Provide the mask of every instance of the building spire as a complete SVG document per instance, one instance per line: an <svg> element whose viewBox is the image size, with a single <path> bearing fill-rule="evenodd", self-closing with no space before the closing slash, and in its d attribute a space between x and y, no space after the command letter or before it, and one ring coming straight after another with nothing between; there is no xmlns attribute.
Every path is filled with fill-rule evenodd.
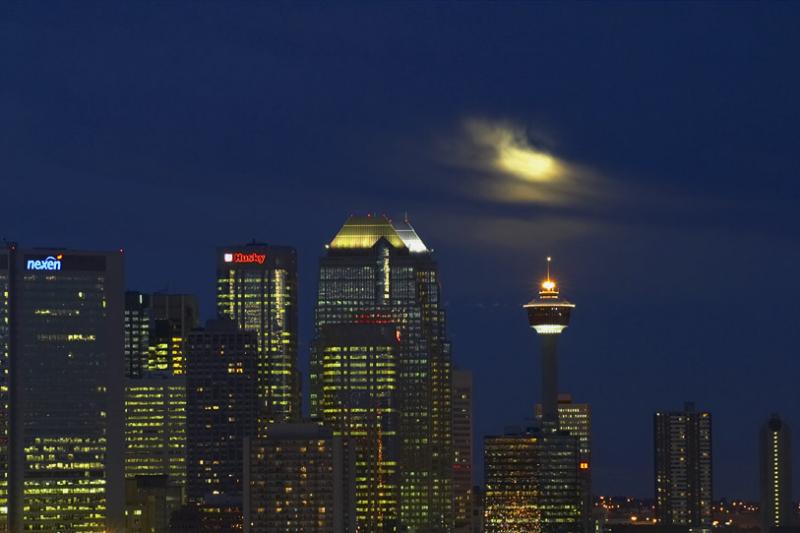
<svg viewBox="0 0 800 533"><path fill-rule="evenodd" d="M546 279L542 282L540 287L539 294L540 298L545 299L553 299L558 297L559 292L555 281L551 277L550 267L551 265L552 257L548 256L547 259L547 275Z"/></svg>

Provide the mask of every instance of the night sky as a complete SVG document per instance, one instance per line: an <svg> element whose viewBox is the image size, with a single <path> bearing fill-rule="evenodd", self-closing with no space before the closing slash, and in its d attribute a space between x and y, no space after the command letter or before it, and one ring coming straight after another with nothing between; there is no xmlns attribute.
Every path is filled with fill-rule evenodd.
<svg viewBox="0 0 800 533"><path fill-rule="evenodd" d="M689 399L713 413L715 496L757 496L757 430L772 410L782 413L798 433L800 422L798 183L800 100L800 7L797 3L615 4L363 4L339 6L223 2L101 3L6 3L0 5L0 236L26 245L125 250L128 288L199 293L205 317L213 315L215 246L253 239L298 247L301 266L301 367L307 367L319 255L350 213L407 216L439 259L456 364L475 370L475 426L479 436L529 421L539 391L538 344L521 307L532 295L550 254L564 296L578 304L561 346L561 389L594 406L595 493L652 496L652 412L679 408Z"/></svg>

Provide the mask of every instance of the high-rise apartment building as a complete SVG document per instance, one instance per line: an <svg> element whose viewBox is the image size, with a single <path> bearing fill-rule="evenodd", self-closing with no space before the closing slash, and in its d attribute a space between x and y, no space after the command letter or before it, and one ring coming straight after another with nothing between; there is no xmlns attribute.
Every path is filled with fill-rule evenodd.
<svg viewBox="0 0 800 533"><path fill-rule="evenodd" d="M538 478L540 467L539 455L541 434L537 432L511 431L504 435L484 437L484 460L485 482L484 509L484 533L502 533L535 532L541 531L540 500L540 492Z"/></svg>
<svg viewBox="0 0 800 533"><path fill-rule="evenodd" d="M342 437L335 436L333 432L314 423L271 424L264 439L246 439L245 457L248 461L245 467L245 533L283 533L289 531L309 533L356 533L354 500L355 494L354 479L348 473L353 473L354 461L351 447L343 446Z"/></svg>
<svg viewBox="0 0 800 533"><path fill-rule="evenodd" d="M400 489L400 525L415 533L449 531L453 528L451 374L450 346L447 338L437 265L431 253L407 221L393 223L385 217L355 216L349 218L326 248L326 255L321 259L316 314L316 337L320 339L324 326L338 327L343 324L379 324L396 328L398 346L396 359L398 383L397 407L398 417ZM311 415L321 420L322 385L324 381L322 370L323 354L315 350L311 362Z"/></svg>
<svg viewBox="0 0 800 533"><path fill-rule="evenodd" d="M710 530L712 519L712 455L711 414L705 411L696 411L693 403L687 402L683 411L654 413L655 477L656 518L659 524L667 526L684 526L694 530Z"/></svg>
<svg viewBox="0 0 800 533"><path fill-rule="evenodd" d="M453 466L454 512L455 531L467 533L472 531L473 479L473 443L472 392L473 386L472 373L467 370L455 368L452 375L452 407L453 419L452 426L454 459Z"/></svg>
<svg viewBox="0 0 800 533"><path fill-rule="evenodd" d="M295 248L251 243L246 245L222 247L217 251L217 307L219 316L231 319L240 329L256 334L258 354L257 363L259 411L259 427L263 428L268 423L292 421L300 418L300 382L297 367L297 312L297 261Z"/></svg>
<svg viewBox="0 0 800 533"><path fill-rule="evenodd" d="M124 527L123 427L124 323L123 259L121 252L85 252L62 249L40 249L22 250L12 245L0 259L0 278L4 284L4 304L0 307L8 320L8 329L2 330L9 380L0 390L9 392L5 403L11 405L8 421L8 517L10 530L73 531L103 531Z"/></svg>
<svg viewBox="0 0 800 533"><path fill-rule="evenodd" d="M186 380L187 384L187 478L186 489L188 500L199 505L201 510L226 521L214 526L221 529L241 527L242 499L243 495L244 439L255 436L257 420L257 335L253 332L243 332L229 319L208 321L205 329L197 329L188 335L186 344L187 364Z"/></svg>
<svg viewBox="0 0 800 533"><path fill-rule="evenodd" d="M126 291L125 296L124 321L124 342L125 378L140 378L147 369L148 350L150 344L151 310L150 295L137 291Z"/></svg>
<svg viewBox="0 0 800 533"><path fill-rule="evenodd" d="M348 472L355 480L355 500L356 523L360 531L395 531L399 522L399 484L398 389L398 369L397 358L399 346L396 329L390 325L368 324L330 324L322 326L314 348L321 379L318 383L317 420L343 439L345 447L352 449L355 459L354 472Z"/></svg>
<svg viewBox="0 0 800 533"><path fill-rule="evenodd" d="M777 414L772 414L760 431L760 465L761 513L762 533L768 533L775 528L785 528L789 526L795 526L795 515L793 506L792 491L791 430L784 420Z"/></svg>

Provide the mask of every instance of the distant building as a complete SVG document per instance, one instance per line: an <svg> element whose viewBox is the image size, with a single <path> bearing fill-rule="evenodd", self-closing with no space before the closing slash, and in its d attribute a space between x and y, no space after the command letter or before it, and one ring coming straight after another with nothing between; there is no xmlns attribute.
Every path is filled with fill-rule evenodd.
<svg viewBox="0 0 800 533"><path fill-rule="evenodd" d="M150 294L135 291L126 291L125 296L124 323L125 378L136 378L141 377L147 366L151 321L151 313Z"/></svg>
<svg viewBox="0 0 800 533"><path fill-rule="evenodd" d="M761 516L762 532L767 533L776 528L785 528L796 525L795 518L795 512L792 495L791 430L784 420L777 414L772 414L760 432L760 464Z"/></svg>
<svg viewBox="0 0 800 533"><path fill-rule="evenodd" d="M8 491L9 530L91 531L116 530L124 527L123 427L124 321L123 258L121 252L86 252L61 249L18 249L12 245L0 258L0 283L4 284L2 313L9 321L0 330L3 360L2 405L15 405L8 418L3 417L2 437L8 437Z"/></svg>
<svg viewBox="0 0 800 533"><path fill-rule="evenodd" d="M453 369L453 394L452 405L453 421L452 425L454 458L453 473L454 503L455 532L472 532L473 482L473 443L472 374L469 370Z"/></svg>
<svg viewBox="0 0 800 533"><path fill-rule="evenodd" d="M695 530L710 530L712 519L712 457L711 414L704 411L696 411L693 403L689 402L685 406L684 411L670 412L657 412L654 416L655 473L656 519L661 526L685 526Z"/></svg>
<svg viewBox="0 0 800 533"><path fill-rule="evenodd" d="M437 264L432 250L427 247L407 221L391 221L384 216L351 216L327 245L325 255L320 260L319 281L315 314L315 336L318 340L326 326L337 327L342 324L371 324L389 326L397 333L396 368L398 432L400 447L396 468L400 476L400 527L431 533L451 532L453 525L453 473L450 346L446 331L446 318ZM324 375L320 371L325 356L316 350L312 355L310 369L310 396L312 416L319 419L323 414L319 406ZM358 341L342 340L342 346L358 346Z"/></svg>
<svg viewBox="0 0 800 533"><path fill-rule="evenodd" d="M187 361L187 478L186 491L188 499L199 506L205 522L219 519L218 528L241 527L244 459L244 438L255 436L257 419L257 379L256 375L257 345L255 332L241 332L231 320L210 320L204 329L198 329L189 334L186 345Z"/></svg>
<svg viewBox="0 0 800 533"><path fill-rule="evenodd" d="M167 476L167 482L183 487L186 481L186 382L184 376L153 375L136 379L127 379L125 385L125 472L126 478L141 476Z"/></svg>
<svg viewBox="0 0 800 533"><path fill-rule="evenodd" d="M218 316L230 319L241 329L253 333L256 339L257 359L256 366L257 380L259 428L263 428L267 423L297 421L300 416L300 385L297 365L298 321L297 292L297 264L296 249L289 247L253 243L244 245L220 247L217 251L217 306Z"/></svg>
<svg viewBox="0 0 800 533"><path fill-rule="evenodd" d="M591 479L592 464L591 453L591 409L589 403L573 403L572 398L569 394L560 394L558 398L558 429L578 439L578 475L580 483L581 498L583 503L581 515L584 521L584 531L591 531L592 500ZM541 404L537 404L535 408L535 418L541 422Z"/></svg>
<svg viewBox="0 0 800 533"><path fill-rule="evenodd" d="M267 430L267 437L246 440L245 495L244 533L282 533L288 531L311 533L355 533L355 485L352 476L354 459L351 448L343 446L342 438L334 435L331 430L313 423L273 424Z"/></svg>
<svg viewBox="0 0 800 533"><path fill-rule="evenodd" d="M144 533L165 532L169 531L170 521L173 512L180 508L183 498L182 487L172 483L166 475L149 475L126 479L125 485L126 489L125 528L125 533Z"/></svg>
<svg viewBox="0 0 800 533"><path fill-rule="evenodd" d="M500 436L484 436L484 458L485 480L484 513L483 532L488 533L503 533L536 532L541 531L541 521L539 505L540 493L538 482L540 463L539 455L541 434L528 432L515 432Z"/></svg>

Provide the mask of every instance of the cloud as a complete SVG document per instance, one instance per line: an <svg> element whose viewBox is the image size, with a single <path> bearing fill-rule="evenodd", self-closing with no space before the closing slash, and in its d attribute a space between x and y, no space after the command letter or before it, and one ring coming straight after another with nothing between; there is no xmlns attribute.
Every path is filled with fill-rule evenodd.
<svg viewBox="0 0 800 533"><path fill-rule="evenodd" d="M534 204L569 207L585 206L601 200L610 200L614 196L612 184L593 170L558 156L543 143L534 138L526 128L512 122L479 118L471 118L463 121L453 138L444 143L443 157L446 163L464 173L464 190L470 194L495 202L519 204Z"/></svg>

